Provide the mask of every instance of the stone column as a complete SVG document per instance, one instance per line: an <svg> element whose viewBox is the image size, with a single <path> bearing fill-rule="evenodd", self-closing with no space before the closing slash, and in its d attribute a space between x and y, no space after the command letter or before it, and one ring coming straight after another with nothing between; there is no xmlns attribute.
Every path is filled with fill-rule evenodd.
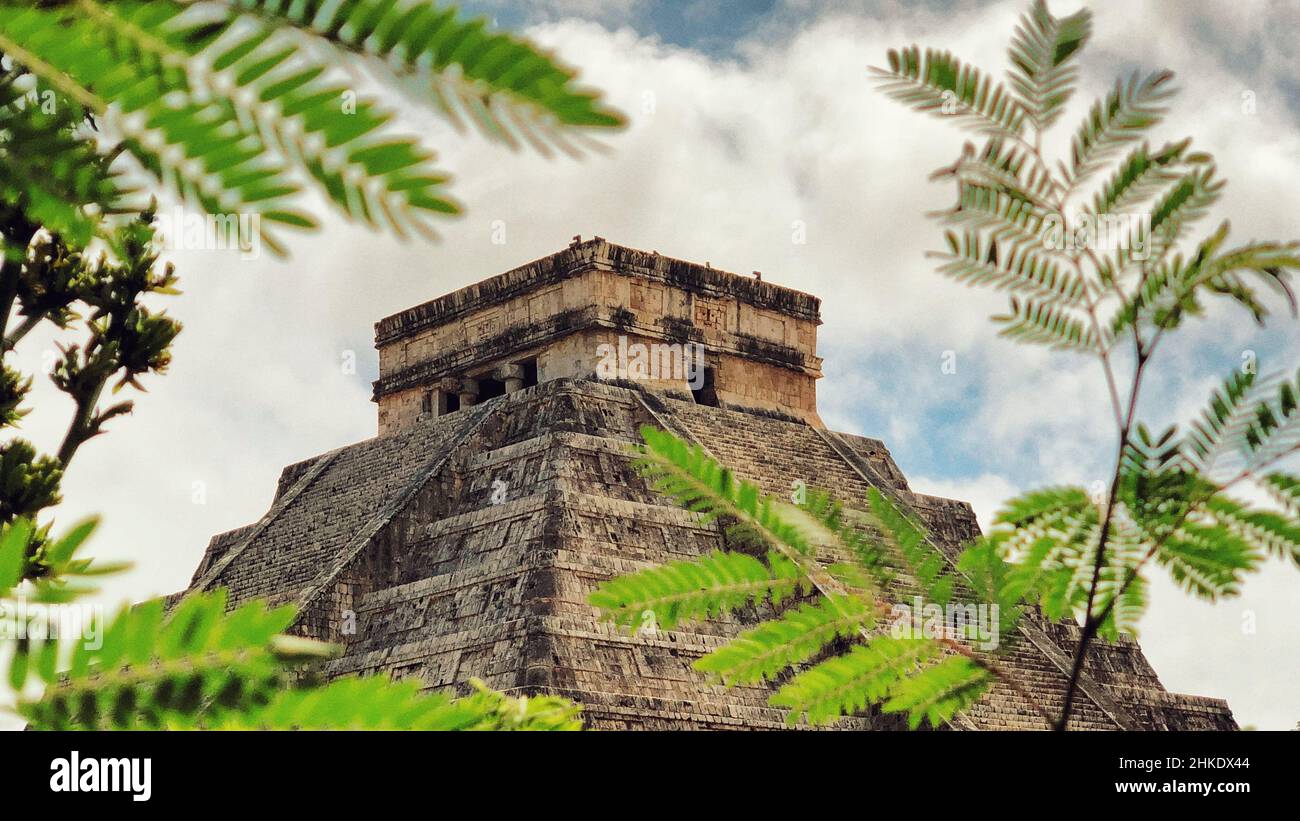
<svg viewBox="0 0 1300 821"><path fill-rule="evenodd" d="M460 408L465 408L475 404L479 393L479 386L477 380L471 379L464 379L460 381L459 392Z"/></svg>
<svg viewBox="0 0 1300 821"><path fill-rule="evenodd" d="M436 416L446 415L449 411L449 398L458 395L460 391L461 380L453 377L445 377L435 382L436 394L434 411Z"/></svg>
<svg viewBox="0 0 1300 821"><path fill-rule="evenodd" d="M525 375L524 366L520 364L506 364L498 367L494 372L493 376L504 383L506 393L512 393L524 388Z"/></svg>

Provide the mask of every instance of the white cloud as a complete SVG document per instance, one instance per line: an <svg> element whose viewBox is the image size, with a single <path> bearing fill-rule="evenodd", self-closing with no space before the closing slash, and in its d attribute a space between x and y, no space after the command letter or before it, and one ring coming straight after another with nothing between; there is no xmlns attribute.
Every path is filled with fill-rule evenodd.
<svg viewBox="0 0 1300 821"><path fill-rule="evenodd" d="M959 500L971 503L981 527L986 533L990 527L994 517L1004 502L1018 495L1020 489L1005 477L993 474L984 474L974 478L959 480L921 476L909 477L909 486L916 492Z"/></svg>
<svg viewBox="0 0 1300 821"><path fill-rule="evenodd" d="M493 9L499 8L523 12L531 19L546 19L575 17L610 24L616 24L645 9L648 0L523 0L483 0L480 5Z"/></svg>

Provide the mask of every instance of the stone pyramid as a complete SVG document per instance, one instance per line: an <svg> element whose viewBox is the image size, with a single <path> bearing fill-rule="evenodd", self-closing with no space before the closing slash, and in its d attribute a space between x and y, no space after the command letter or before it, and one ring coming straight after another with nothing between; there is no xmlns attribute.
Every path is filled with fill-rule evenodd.
<svg viewBox="0 0 1300 821"><path fill-rule="evenodd" d="M299 605L297 632L344 646L326 674L377 674L416 679L426 688L457 688L474 676L503 691L560 693L582 703L588 726L603 729L756 729L786 727L766 687L722 688L692 671L690 663L765 614L756 610L725 620L632 634L599 622L586 597L603 578L724 547L723 533L650 490L631 466L628 447L643 424L656 425L696 442L769 493L787 495L794 480L831 490L853 505L874 485L912 508L948 561L979 529L969 504L913 493L882 441L826 430L816 413L818 299L746 276L607 243L596 238L377 322L379 436L285 467L269 510L257 523L213 537L189 590L228 587L232 605L256 596ZM1073 724L1086 729L1229 729L1237 727L1224 700L1168 693L1134 641L1121 641L1092 651ZM1031 617L1004 663L1049 706L1060 706L1078 627ZM1017 693L999 684L949 726L953 729L1044 729L1044 722ZM637 366L637 344L700 357L689 374ZM839 721L840 728L894 729L898 718L871 713Z"/></svg>

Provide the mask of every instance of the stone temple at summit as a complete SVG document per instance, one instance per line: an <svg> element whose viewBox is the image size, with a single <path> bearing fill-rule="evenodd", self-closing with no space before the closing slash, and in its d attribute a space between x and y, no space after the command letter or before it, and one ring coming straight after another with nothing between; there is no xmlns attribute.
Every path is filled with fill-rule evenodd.
<svg viewBox="0 0 1300 821"><path fill-rule="evenodd" d="M231 607L254 596L298 605L297 633L341 644L342 654L326 663L325 675L376 674L418 681L425 688L461 690L471 677L512 693L555 693L579 701L588 727L599 729L761 729L786 727L782 711L768 705L771 688L715 686L690 665L762 616L758 613L650 632L630 632L600 621L587 597L598 583L616 575L722 548L725 532L655 493L632 467L630 449L642 425L655 425L706 447L713 456L770 493L787 495L795 478L859 505L873 485L902 503L927 526L935 549L948 561L980 531L969 504L913 492L882 441L827 430L817 413L819 298L762 280L608 243L598 237L383 319L376 324L378 436L284 467L269 509L260 521L213 537L188 590L228 588ZM1082 677L1071 726L1083 729L1234 729L1236 725L1224 700L1167 692L1135 641L1096 645ZM1000 662L1047 708L1059 711L1079 628L1030 615ZM949 729L1041 729L1047 726L1022 693L999 683L948 725ZM701 352L690 379L675 371L658 371L643 378L603 378L607 359L639 346ZM896 716L865 712L834 727L890 730L900 726Z"/></svg>

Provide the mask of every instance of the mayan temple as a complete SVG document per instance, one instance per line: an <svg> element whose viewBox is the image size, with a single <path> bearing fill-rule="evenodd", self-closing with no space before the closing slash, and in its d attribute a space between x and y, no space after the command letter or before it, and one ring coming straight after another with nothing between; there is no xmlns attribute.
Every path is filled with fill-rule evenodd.
<svg viewBox="0 0 1300 821"><path fill-rule="evenodd" d="M767 704L769 689L715 687L691 669L691 663L761 615L632 634L600 622L586 596L604 578L723 547L723 532L651 491L631 466L628 446L647 423L692 440L769 493L788 495L795 479L859 505L872 485L912 508L947 561L980 530L969 504L915 493L881 441L827 430L817 413L819 299L766 281L616 245L598 237L383 319L376 324L378 436L284 467L269 509L259 522L213 537L189 589L228 588L232 605L255 596L299 605L298 633L343 645L326 674L379 674L416 679L428 688L453 688L475 677L509 692L553 692L581 701L588 727L599 729L784 728L784 714ZM1072 723L1080 729L1235 729L1225 701L1167 692L1134 641L1097 646L1086 669ZM1003 663L1052 710L1059 710L1077 627L1030 617ZM1022 696L1000 683L950 725L952 729L1042 729L1047 725ZM689 381L675 371L601 373L610 353L639 346L704 353ZM866 714L839 722L840 728L891 729L903 726L897 717Z"/></svg>

